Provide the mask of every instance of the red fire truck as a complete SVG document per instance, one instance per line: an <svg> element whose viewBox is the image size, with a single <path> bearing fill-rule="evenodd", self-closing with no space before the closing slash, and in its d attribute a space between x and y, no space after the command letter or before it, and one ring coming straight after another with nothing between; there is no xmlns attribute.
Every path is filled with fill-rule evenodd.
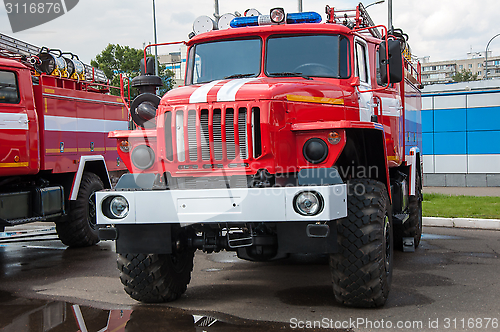
<svg viewBox="0 0 500 332"><path fill-rule="evenodd" d="M116 189L96 193L101 239L115 240L121 280L131 298L146 302L173 301L185 292L191 277L194 251L198 249L208 253L224 250L235 251L239 258L255 261L265 261L283 258L295 253L328 254L335 298L345 305L366 307L381 306L386 302L391 284L394 246L411 252L419 245L422 225L421 104L419 63L412 60L406 36L401 30L375 26L361 3L353 11L338 11L327 6L327 22L316 12L286 13L280 8L273 8L268 16L249 10L243 17L222 16L217 30L209 17L200 17L195 24L195 32L186 44L188 49L185 85L170 91L160 99L150 93L138 97L130 111L138 129L110 133L117 141L118 152L131 172L120 179Z"/></svg>
<svg viewBox="0 0 500 332"><path fill-rule="evenodd" d="M128 114L122 98L109 95L109 83L103 72L82 63L76 55L53 49L36 47L0 33L0 230L4 231L4 227L40 221L55 221L59 239L68 246L88 246L99 242L96 220L94 192L111 187L109 174L125 171L125 166L121 161L114 141L107 138L109 130L128 129Z"/></svg>

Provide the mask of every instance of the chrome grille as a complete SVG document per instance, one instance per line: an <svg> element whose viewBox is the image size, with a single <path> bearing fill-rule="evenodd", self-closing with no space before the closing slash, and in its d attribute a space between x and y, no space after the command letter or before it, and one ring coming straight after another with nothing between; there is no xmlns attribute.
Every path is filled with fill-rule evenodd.
<svg viewBox="0 0 500 332"><path fill-rule="evenodd" d="M171 113L166 114L165 121L165 141L167 150L172 151L171 145L175 144L177 156L171 156L167 152L167 160L182 162L197 162L214 160L219 161L226 160L230 162L234 160L245 160L251 157L255 158L261 155L260 120L259 108L253 107L250 111L243 107L241 108L221 108L196 110L185 108L177 109ZM175 132L169 129L175 127ZM250 115L250 122L247 121Z"/></svg>
<svg viewBox="0 0 500 332"><path fill-rule="evenodd" d="M240 108L238 114L238 131L239 139L240 155L241 159L248 159L248 148L247 150L248 135L246 125L246 116L247 112L245 108Z"/></svg>
<svg viewBox="0 0 500 332"><path fill-rule="evenodd" d="M209 131L209 114L208 110L203 110L202 109L200 118L201 140L201 144L202 160L210 160L210 152Z"/></svg>
<svg viewBox="0 0 500 332"><path fill-rule="evenodd" d="M223 149L222 144L223 146L222 137L221 116L221 111L220 109L218 110L214 110L213 119L213 132L214 152L214 156L215 160L222 160L223 158Z"/></svg>
<svg viewBox="0 0 500 332"><path fill-rule="evenodd" d="M188 115L188 123L187 134L188 132L189 159L192 161L196 161L198 158L198 147L197 143L196 122L196 110L189 110Z"/></svg>
<svg viewBox="0 0 500 332"><path fill-rule="evenodd" d="M236 157L235 133L234 130L234 110L232 109L226 109L225 121L226 127L225 125L226 134L225 132L226 141L227 159L230 160L234 160Z"/></svg>

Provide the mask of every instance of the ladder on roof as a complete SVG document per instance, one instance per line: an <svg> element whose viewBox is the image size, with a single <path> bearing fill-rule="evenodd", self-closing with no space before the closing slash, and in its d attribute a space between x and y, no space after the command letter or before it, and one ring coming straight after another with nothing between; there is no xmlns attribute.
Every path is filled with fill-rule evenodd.
<svg viewBox="0 0 500 332"><path fill-rule="evenodd" d="M41 48L0 33L0 57L18 60L28 66L33 68L33 64L29 60L38 56L43 48ZM85 77L87 81L107 84L108 80L104 72L101 70L86 64L84 64L85 70Z"/></svg>
<svg viewBox="0 0 500 332"><path fill-rule="evenodd" d="M362 3L359 3L355 9L345 10L336 10L327 6L326 9L326 13L328 16L327 22L330 23L342 24L352 29L354 29L374 27L375 25L373 21ZM373 28L368 30L373 37L380 39L382 39L382 36L380 32L377 28Z"/></svg>

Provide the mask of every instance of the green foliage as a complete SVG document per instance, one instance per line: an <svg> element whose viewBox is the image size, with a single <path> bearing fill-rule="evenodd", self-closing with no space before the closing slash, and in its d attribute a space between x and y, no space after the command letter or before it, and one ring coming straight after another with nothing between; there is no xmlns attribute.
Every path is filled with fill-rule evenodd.
<svg viewBox="0 0 500 332"><path fill-rule="evenodd" d="M424 194L422 203L423 215L427 217L465 218L475 218L500 219L500 197L461 196L438 194Z"/></svg>
<svg viewBox="0 0 500 332"><path fill-rule="evenodd" d="M461 82L476 81L478 80L478 74L472 74L471 70L462 69L462 71L455 73L452 77L453 80L457 82Z"/></svg>
<svg viewBox="0 0 500 332"><path fill-rule="evenodd" d="M105 75L111 80L111 86L120 87L120 74L122 74L124 81L124 87L125 95L128 95L128 78L131 80L135 77L140 75L140 62L144 57L143 50L132 48L128 46L122 46L118 44L109 44L106 48L91 61L91 65L104 71ZM164 84L159 90L160 96L162 95L172 88L174 73L166 68L166 66L160 64L159 71L159 76L161 77ZM137 89L131 87L131 99L135 98L138 93ZM118 96L120 93L118 89L112 89L111 93Z"/></svg>

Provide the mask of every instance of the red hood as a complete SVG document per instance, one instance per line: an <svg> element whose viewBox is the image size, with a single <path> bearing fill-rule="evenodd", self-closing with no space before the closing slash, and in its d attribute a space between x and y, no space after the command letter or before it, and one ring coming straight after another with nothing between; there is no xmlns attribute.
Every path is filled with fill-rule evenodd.
<svg viewBox="0 0 500 332"><path fill-rule="evenodd" d="M261 77L257 78L248 78L214 81L209 83L186 86L177 88L167 92L161 101L161 105L173 105L193 103L229 102L234 101L263 100L273 100L286 99L287 95L312 97L316 98L343 99L343 91L345 87L340 86L341 80L316 78L309 80L302 78L276 78Z"/></svg>

